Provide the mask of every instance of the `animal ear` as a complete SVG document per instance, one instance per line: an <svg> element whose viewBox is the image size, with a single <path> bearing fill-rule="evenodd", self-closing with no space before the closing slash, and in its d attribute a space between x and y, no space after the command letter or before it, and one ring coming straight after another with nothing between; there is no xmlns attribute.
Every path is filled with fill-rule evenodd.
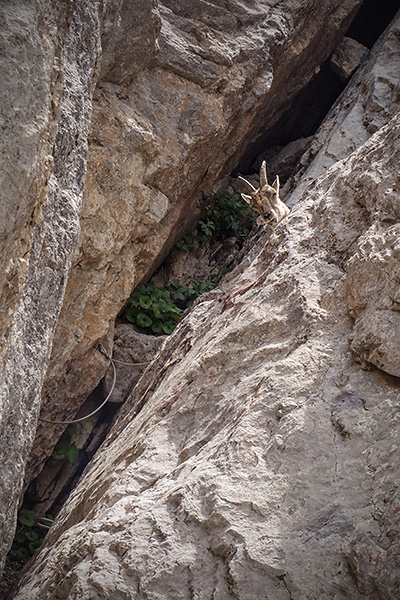
<svg viewBox="0 0 400 600"><path fill-rule="evenodd" d="M250 195L246 195L248 194L241 193L241 196L249 205L252 199L252 196Z"/></svg>
<svg viewBox="0 0 400 600"><path fill-rule="evenodd" d="M266 161L263 161L261 166L260 173L260 186L263 187L266 185L268 185L267 176L266 165Z"/></svg>
<svg viewBox="0 0 400 600"><path fill-rule="evenodd" d="M279 194L280 185L279 176L277 175L275 180L272 186L276 191L277 194Z"/></svg>

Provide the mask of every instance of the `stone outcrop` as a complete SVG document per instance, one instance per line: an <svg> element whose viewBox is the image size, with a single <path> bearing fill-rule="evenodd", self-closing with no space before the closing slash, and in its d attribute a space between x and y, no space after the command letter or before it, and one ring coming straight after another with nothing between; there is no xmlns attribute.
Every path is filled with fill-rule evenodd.
<svg viewBox="0 0 400 600"><path fill-rule="evenodd" d="M200 299L164 345L122 409L110 435L65 506L14 598L21 600L48 598L181 598L292 599L333 598L337 600L398 599L400 583L398 480L399 417L399 383L392 328L398 316L397 298L400 257L398 250L400 191L398 169L400 157L400 113L349 156L338 162L304 192L290 215L269 235L263 235L223 287ZM373 313L380 340L364 335L363 316ZM365 362L380 367L366 371L352 358L362 345Z"/></svg>
<svg viewBox="0 0 400 600"><path fill-rule="evenodd" d="M104 397L112 392L110 399L110 403L122 404L127 399L146 367L151 361L167 336L155 336L143 334L136 331L130 324L121 323L116 326L115 331L113 354L113 358L116 370L116 383L113 389L113 370L109 368L103 381L103 385Z"/></svg>
<svg viewBox="0 0 400 600"><path fill-rule="evenodd" d="M105 363L93 346L99 341L111 349L114 320L133 287L156 269L185 225L196 215L200 189L208 187L222 174L228 173L237 162L247 146L272 127L335 47L360 4L360 0L336 0L327 6L315 0L291 2L290 7L266 0L248 5L239 2L189 3L172 0L158 3L158 14L153 3L119 2L119 24L107 26L102 73L95 94L89 147L88 168L81 221L82 232L79 250L75 257L53 346L53 352L43 393L42 416L55 420L71 418L105 372ZM29 478L37 473L60 433L59 428L39 427L29 469ZM126 40L139 21L132 48Z"/></svg>
<svg viewBox="0 0 400 600"><path fill-rule="evenodd" d="M399 129L398 98L399 24L397 20L383 37L315 138L286 191L293 212L270 237L260 228L247 257L220 289L199 300L145 372L118 419L109 438L69 501L16 596L21 599L102 597L149 598L261 598L319 597L394 600L399 592L397 435L399 358ZM198 195L235 166L246 148L272 127L338 43L361 0L271 2L190 3L179 1L83 0L75 3L41 0L29 3L7 0L1 4L2 142L0 245L0 408L0 565L11 543L27 458L35 433L43 381L42 416L55 419L71 418L106 371L107 363L94 348L96 341L112 348L115 318L132 288L156 269L180 233L198 211ZM64 427L40 426L28 471L28 479L38 472Z"/></svg>
<svg viewBox="0 0 400 600"><path fill-rule="evenodd" d="M336 162L343 159L360 146L374 133L391 119L398 107L398 75L400 68L400 16L397 16L374 46L370 56L356 73L351 82L329 114L315 136L311 146L301 159L297 172L284 188L283 194L287 196L289 205L293 206L311 183L317 178L325 173Z"/></svg>
<svg viewBox="0 0 400 600"><path fill-rule="evenodd" d="M332 69L339 77L343 81L347 81L359 66L368 53L368 49L357 41L345 36L344 37L330 58L330 64Z"/></svg>
<svg viewBox="0 0 400 600"><path fill-rule="evenodd" d="M16 513L20 499L26 461L36 430L41 388L48 364L54 332L62 302L73 255L77 245L79 232L79 217L86 166L87 140L96 67L99 54L99 2L83 1L71 6L63 2L14 2L10 0L0 6L2 46L0 65L2 72L1 100L0 105L2 114L1 217L0 221L1 267L0 275L1 293L0 455L1 465L0 490L0 568L11 544L15 528Z"/></svg>

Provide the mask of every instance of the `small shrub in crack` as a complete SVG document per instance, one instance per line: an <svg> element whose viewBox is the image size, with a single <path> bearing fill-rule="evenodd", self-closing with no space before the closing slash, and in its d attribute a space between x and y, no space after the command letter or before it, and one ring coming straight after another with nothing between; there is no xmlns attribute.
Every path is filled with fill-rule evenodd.
<svg viewBox="0 0 400 600"><path fill-rule="evenodd" d="M43 519L49 524L53 521L52 515L44 515L38 518L33 511L23 508L18 512L18 521L16 533L9 555L10 559L22 565L26 563L41 545L47 532L49 525L43 525L39 522Z"/></svg>
<svg viewBox="0 0 400 600"><path fill-rule="evenodd" d="M52 455L53 459L60 460L67 459L70 464L76 462L79 456L79 450L74 442L71 441L72 436L77 433L77 428L75 424L70 424L66 429L58 442L54 448Z"/></svg>
<svg viewBox="0 0 400 600"><path fill-rule="evenodd" d="M258 217L258 213L249 207L248 203L243 199L239 193L233 190L233 194L220 192L215 194L209 203L201 212L200 219L197 226L197 237L202 245L208 239L222 240L227 238L234 237L241 243L249 233L254 223ZM177 250L188 252L192 249L194 237L191 233L186 232L180 239L175 246Z"/></svg>
<svg viewBox="0 0 400 600"><path fill-rule="evenodd" d="M169 335L174 329L184 310L190 306L199 295L214 288L214 284L211 282L191 283L190 287L181 286L176 280L166 287L162 286L156 287L153 282L145 284L139 285L131 295L128 300L128 305L124 313L127 320L135 325L146 333L155 334L165 334Z"/></svg>

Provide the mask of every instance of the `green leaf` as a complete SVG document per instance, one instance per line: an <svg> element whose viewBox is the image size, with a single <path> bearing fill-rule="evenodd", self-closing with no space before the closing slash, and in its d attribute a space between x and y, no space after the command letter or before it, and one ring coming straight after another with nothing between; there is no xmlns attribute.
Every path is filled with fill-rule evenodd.
<svg viewBox="0 0 400 600"><path fill-rule="evenodd" d="M165 323L163 323L162 327L164 332L168 335L172 333L175 327L175 323L172 321L168 321Z"/></svg>
<svg viewBox="0 0 400 600"><path fill-rule="evenodd" d="M162 333L163 333L163 325L161 321L156 321L152 326L151 328L153 332L157 334Z"/></svg>
<svg viewBox="0 0 400 600"><path fill-rule="evenodd" d="M66 457L66 453L69 445L69 441L65 440L60 440L56 445L52 453L52 457L57 460L61 460L65 458Z"/></svg>
<svg viewBox="0 0 400 600"><path fill-rule="evenodd" d="M140 299L140 295L139 292L135 291L129 296L128 300L133 304L138 304Z"/></svg>
<svg viewBox="0 0 400 600"><path fill-rule="evenodd" d="M135 291L136 291L141 295L150 295L151 293L155 288L155 286L153 282L150 282L146 284L142 284L137 287Z"/></svg>
<svg viewBox="0 0 400 600"><path fill-rule="evenodd" d="M30 552L32 556L33 555L37 549L41 546L42 542L42 541L37 540L39 541L34 542L30 542L28 547Z"/></svg>
<svg viewBox="0 0 400 600"><path fill-rule="evenodd" d="M33 530L31 530L26 532L25 533L25 537L30 541L35 541L39 539L39 537L37 533Z"/></svg>
<svg viewBox="0 0 400 600"><path fill-rule="evenodd" d="M137 315L138 315L138 311L136 308L130 307L132 308L128 308L125 312L125 316L129 322L134 323L136 323Z"/></svg>
<svg viewBox="0 0 400 600"><path fill-rule="evenodd" d="M151 298L153 301L157 301L161 299L168 301L170 300L169 295L166 289L160 288L156 288L152 294L151 293Z"/></svg>
<svg viewBox="0 0 400 600"><path fill-rule="evenodd" d="M79 456L79 450L75 444L76 443L71 443L69 447L66 452L66 457L69 462L72 463L76 462Z"/></svg>
<svg viewBox="0 0 400 600"><path fill-rule="evenodd" d="M152 319L149 316L142 312L139 312L136 319L136 322L139 327L146 328L151 327L153 323Z"/></svg>
<svg viewBox="0 0 400 600"><path fill-rule="evenodd" d="M26 526L31 527L35 525L35 520L36 518L34 512L26 509L22 509L19 511L18 518L19 522Z"/></svg>
<svg viewBox="0 0 400 600"><path fill-rule="evenodd" d="M141 296L139 300L139 302L140 306L144 309L148 309L151 308L152 304L152 300L150 297L146 296Z"/></svg>
<svg viewBox="0 0 400 600"><path fill-rule="evenodd" d="M182 314L183 310L178 307L174 305L173 304L170 308L169 312L170 316L175 319L176 316L177 318L178 320L181 314Z"/></svg>
<svg viewBox="0 0 400 600"><path fill-rule="evenodd" d="M156 303L154 303L152 308L154 315L156 318L157 319L162 319L165 311L165 308L162 303L158 302Z"/></svg>

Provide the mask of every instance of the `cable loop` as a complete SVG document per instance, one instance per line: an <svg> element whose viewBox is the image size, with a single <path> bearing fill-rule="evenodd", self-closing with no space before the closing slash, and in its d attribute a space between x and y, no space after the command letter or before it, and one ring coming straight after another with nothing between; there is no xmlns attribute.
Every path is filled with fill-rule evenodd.
<svg viewBox="0 0 400 600"><path fill-rule="evenodd" d="M100 405L100 406L89 414L81 418L76 419L67 421L56 421L48 420L40 418L38 420L45 423L54 424L66 424L66 425L75 423L80 422L89 418L101 410L108 401L111 396L116 384L116 368L113 360L111 356L107 354L103 346L99 345L96 349L107 358L110 362L112 366L113 370L113 380L112 385L110 391L104 401Z"/></svg>
<svg viewBox="0 0 400 600"><path fill-rule="evenodd" d="M133 366L144 366L149 364L148 362L144 363L130 363L113 359L111 355L109 355L102 344L96 344L95 347L103 356L109 360L113 369L113 380L111 388L106 398L97 409L96 409L89 414L81 418L67 421L57 421L47 420L39 417L38 420L45 423L52 424L66 424L66 425L75 423L80 422L89 418L101 410L108 401L115 387L116 381L116 369L115 364L116 362L121 364Z"/></svg>

